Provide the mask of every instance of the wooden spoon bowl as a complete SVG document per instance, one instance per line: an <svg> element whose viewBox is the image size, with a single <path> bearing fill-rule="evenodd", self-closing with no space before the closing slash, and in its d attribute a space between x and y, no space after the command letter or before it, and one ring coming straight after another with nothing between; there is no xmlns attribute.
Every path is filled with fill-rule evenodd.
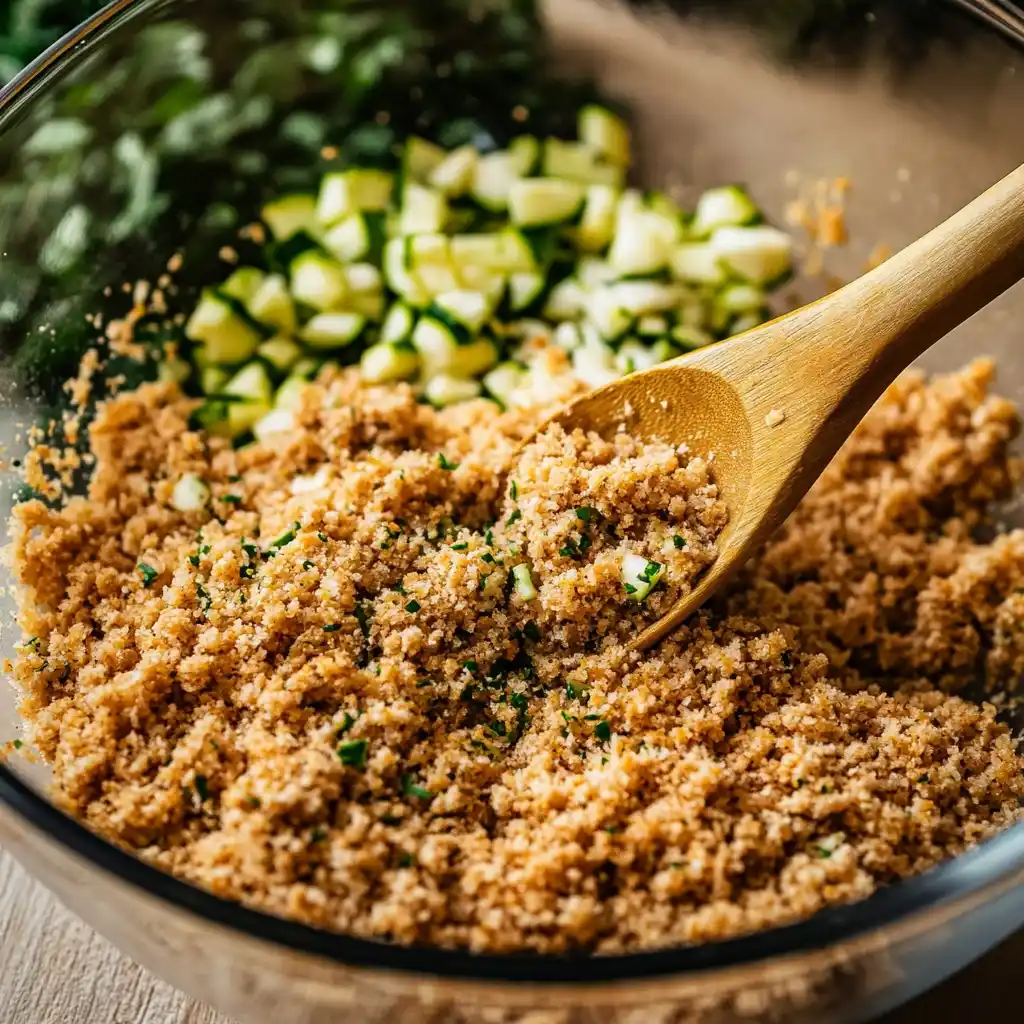
<svg viewBox="0 0 1024 1024"><path fill-rule="evenodd" d="M660 640L702 604L758 549L787 517L884 389L921 353L1024 276L1024 167L1017 169L954 216L874 270L827 297L732 339L611 383L572 401L548 421L609 436L623 427L635 437L689 447L691 453L712 459L712 475L729 512L729 523L720 538L717 559L669 613L641 633L631 646L644 648Z"/></svg>

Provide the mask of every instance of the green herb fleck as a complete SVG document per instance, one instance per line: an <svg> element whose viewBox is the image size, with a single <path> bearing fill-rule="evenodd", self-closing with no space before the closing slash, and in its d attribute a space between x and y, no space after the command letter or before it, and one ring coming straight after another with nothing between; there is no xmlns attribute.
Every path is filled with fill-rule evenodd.
<svg viewBox="0 0 1024 1024"><path fill-rule="evenodd" d="M523 628L524 635L530 640L534 642L539 642L541 638L541 633L539 628L533 620L529 620Z"/></svg>
<svg viewBox="0 0 1024 1024"><path fill-rule="evenodd" d="M417 612L421 609L421 605L414 599L406 603L405 609L408 613L413 614Z"/></svg>
<svg viewBox="0 0 1024 1024"><path fill-rule="evenodd" d="M249 796L245 798L244 804L248 809L257 809L261 807L261 800L257 797L253 796Z"/></svg>
<svg viewBox="0 0 1024 1024"><path fill-rule="evenodd" d="M478 670L478 663L474 660L467 660L462 663L462 667L468 671L475 674Z"/></svg>
<svg viewBox="0 0 1024 1024"><path fill-rule="evenodd" d="M457 551L463 551L467 550L468 546L468 542L459 542L451 545L451 549Z"/></svg>
<svg viewBox="0 0 1024 1024"><path fill-rule="evenodd" d="M339 738L344 735L345 735L355 722L355 718L346 710L342 724L338 729L336 734Z"/></svg>
<svg viewBox="0 0 1024 1024"><path fill-rule="evenodd" d="M398 860L398 864L399 868L409 868L414 862L414 857L408 853L402 853Z"/></svg>
<svg viewBox="0 0 1024 1024"><path fill-rule="evenodd" d="M600 741L605 742L611 739L611 729L610 724L606 721L601 721L594 727L594 734Z"/></svg>
<svg viewBox="0 0 1024 1024"><path fill-rule="evenodd" d="M437 460L438 458L438 463L441 469L447 471L452 471L459 467L459 463L450 461L445 455L444 453L438 453Z"/></svg>
<svg viewBox="0 0 1024 1024"><path fill-rule="evenodd" d="M342 764L352 767L361 768L366 764L368 748L368 741L364 739L346 741L338 747L337 753Z"/></svg>
<svg viewBox="0 0 1024 1024"><path fill-rule="evenodd" d="M510 498L514 501L516 501L518 497L518 488L517 483L514 479L510 481L509 494Z"/></svg>
<svg viewBox="0 0 1024 1024"><path fill-rule="evenodd" d="M577 689L574 683L570 681L566 685L566 693L569 700L576 700L580 695L581 691Z"/></svg>
<svg viewBox="0 0 1024 1024"><path fill-rule="evenodd" d="M313 561L306 559L302 564L302 568L305 570L310 570L316 567Z"/></svg>
<svg viewBox="0 0 1024 1024"><path fill-rule="evenodd" d="M325 543L328 541L328 537L322 532L317 532L317 537L321 542Z"/></svg>
<svg viewBox="0 0 1024 1024"><path fill-rule="evenodd" d="M322 630L325 632L331 633L339 631L341 628L341 624L329 624L322 626Z"/></svg>
<svg viewBox="0 0 1024 1024"><path fill-rule="evenodd" d="M201 803L206 801L209 795L208 786L208 782L205 776L196 773L194 780L194 789Z"/></svg>
<svg viewBox="0 0 1024 1024"><path fill-rule="evenodd" d="M597 510L592 507L580 507L575 509L575 514L578 519L584 522L589 522L593 517L597 515Z"/></svg>
<svg viewBox="0 0 1024 1024"><path fill-rule="evenodd" d="M274 549L278 549L292 542L296 537L301 525L297 520L290 529L270 543L270 548Z"/></svg>
<svg viewBox="0 0 1024 1024"><path fill-rule="evenodd" d="M676 549L682 549L686 547L687 543L685 539L679 535L673 535L673 543Z"/></svg>
<svg viewBox="0 0 1024 1024"><path fill-rule="evenodd" d="M507 728L505 723L499 720L496 720L488 724L488 728L494 735L502 737L506 736Z"/></svg>
<svg viewBox="0 0 1024 1024"><path fill-rule="evenodd" d="M832 851L824 847L818 846L818 852L820 859L829 859L832 855Z"/></svg>
<svg viewBox="0 0 1024 1024"><path fill-rule="evenodd" d="M353 613L359 625L361 631L364 637L368 637L370 630L369 620L370 616L364 603L360 602L356 604Z"/></svg>
<svg viewBox="0 0 1024 1024"><path fill-rule="evenodd" d="M13 748L16 750L21 750L23 747L23 742L19 739L15 739L12 743Z"/></svg>
<svg viewBox="0 0 1024 1024"><path fill-rule="evenodd" d="M637 592L637 588L629 583L625 583L624 586L627 594L633 594Z"/></svg>
<svg viewBox="0 0 1024 1024"><path fill-rule="evenodd" d="M160 571L148 564L143 562L139 562L136 567L141 577L144 586L149 587L160 576Z"/></svg>
<svg viewBox="0 0 1024 1024"><path fill-rule="evenodd" d="M404 795L426 800L432 799L433 795L430 791L417 784L411 774L406 773L401 776L402 791Z"/></svg>
<svg viewBox="0 0 1024 1024"><path fill-rule="evenodd" d="M243 499L240 495L234 494L233 493L221 496L219 500L225 503L231 504L236 506L241 504Z"/></svg>
<svg viewBox="0 0 1024 1024"><path fill-rule="evenodd" d="M199 555L191 555L188 559L191 564L195 567L198 567L200 564L200 559Z"/></svg>
<svg viewBox="0 0 1024 1024"><path fill-rule="evenodd" d="M309 841L311 845L316 845L326 840L327 836L327 831L320 827L315 827L311 832Z"/></svg>
<svg viewBox="0 0 1024 1024"><path fill-rule="evenodd" d="M522 513L517 505L506 521L506 526L510 526L521 519L522 519Z"/></svg>

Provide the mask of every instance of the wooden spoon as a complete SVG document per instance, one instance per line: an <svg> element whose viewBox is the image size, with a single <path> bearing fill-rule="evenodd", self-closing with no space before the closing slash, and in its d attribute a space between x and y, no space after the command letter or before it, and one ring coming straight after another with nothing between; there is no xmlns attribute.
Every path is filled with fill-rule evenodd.
<svg viewBox="0 0 1024 1024"><path fill-rule="evenodd" d="M1020 167L938 227L867 274L826 297L732 339L610 383L571 402L548 421L609 436L621 425L638 438L688 445L695 454L713 454L713 475L730 515L729 523L719 540L719 555L691 592L677 602L668 614L642 632L631 646L644 649L668 634L730 578L791 512L882 392L917 356L1024 276L1024 167Z"/></svg>

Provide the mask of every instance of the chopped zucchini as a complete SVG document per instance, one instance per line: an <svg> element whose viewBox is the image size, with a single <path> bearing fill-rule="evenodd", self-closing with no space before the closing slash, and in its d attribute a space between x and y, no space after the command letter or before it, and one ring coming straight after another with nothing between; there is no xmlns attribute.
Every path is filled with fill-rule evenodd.
<svg viewBox="0 0 1024 1024"><path fill-rule="evenodd" d="M380 222L380 214L369 213L353 213L343 218L323 236L322 245L330 254L343 263L348 263L366 259L374 249L381 233Z"/></svg>
<svg viewBox="0 0 1024 1024"><path fill-rule="evenodd" d="M719 252L708 243L684 243L674 248L671 258L673 276L682 281L697 284L715 286L725 283L726 273L719 259Z"/></svg>
<svg viewBox="0 0 1024 1024"><path fill-rule="evenodd" d="M381 342L385 344L392 344L406 341L411 337L416 317L412 309L403 303L399 302L391 306L381 328Z"/></svg>
<svg viewBox="0 0 1024 1024"><path fill-rule="evenodd" d="M316 199L313 195L296 194L285 196L264 205L261 211L261 218L277 241L286 241L302 231L314 236L319 230L316 214Z"/></svg>
<svg viewBox="0 0 1024 1024"><path fill-rule="evenodd" d="M588 294L574 278L567 278L552 288L543 312L545 318L556 323L560 321L575 320L584 312L588 301Z"/></svg>
<svg viewBox="0 0 1024 1024"><path fill-rule="evenodd" d="M165 358L158 364L158 380L183 385L192 374L193 364L183 359L177 358Z"/></svg>
<svg viewBox="0 0 1024 1024"><path fill-rule="evenodd" d="M248 307L253 296L264 281L265 275L263 271L252 267L241 267L234 271L218 289L221 293L240 302L244 306Z"/></svg>
<svg viewBox="0 0 1024 1024"><path fill-rule="evenodd" d="M274 396L274 408L295 412L301 407L302 399L309 382L303 377L294 372L294 373L281 384Z"/></svg>
<svg viewBox="0 0 1024 1024"><path fill-rule="evenodd" d="M425 306L430 300L431 293L427 290L420 276L409 267L406 240L401 238L395 238L386 243L384 251L384 276L389 287L411 305L417 307Z"/></svg>
<svg viewBox="0 0 1024 1024"><path fill-rule="evenodd" d="M664 215L653 211L631 209L621 202L616 217L615 235L608 254L608 263L621 274L635 276L656 274L665 268L672 254L672 233L675 228Z"/></svg>
<svg viewBox="0 0 1024 1024"><path fill-rule="evenodd" d="M429 141L417 136L412 136L406 141L403 164L406 178L416 182L427 182L432 174L442 163L446 157L446 151L441 147Z"/></svg>
<svg viewBox="0 0 1024 1024"><path fill-rule="evenodd" d="M284 333L293 333L297 323L294 303L288 287L288 282L281 274L272 274L265 277L246 303L250 315L259 322Z"/></svg>
<svg viewBox="0 0 1024 1024"><path fill-rule="evenodd" d="M257 350L257 355L266 361L279 373L283 373L289 370L301 358L302 352L301 348L287 337L277 337L261 344Z"/></svg>
<svg viewBox="0 0 1024 1024"><path fill-rule="evenodd" d="M547 279L543 274L530 272L511 273L508 282L508 305L511 312L522 314L537 304L547 288Z"/></svg>
<svg viewBox="0 0 1024 1024"><path fill-rule="evenodd" d="M621 561L621 576L627 594L630 600L640 603L646 600L653 588L663 576L665 568L662 564L634 554L625 554Z"/></svg>
<svg viewBox="0 0 1024 1024"><path fill-rule="evenodd" d="M509 215L512 222L522 227L533 227L555 225L573 221L578 217L583 206L585 191L583 186L572 182L551 178L521 179L513 183L508 196Z"/></svg>
<svg viewBox="0 0 1024 1024"><path fill-rule="evenodd" d="M571 357L574 375L591 388L596 388L619 378L621 374L615 365L614 354L611 349L599 349L593 346L583 345L574 350Z"/></svg>
<svg viewBox="0 0 1024 1024"><path fill-rule="evenodd" d="M520 272L534 272L537 268L532 249L520 232L508 230L500 232L456 235L451 239L451 260L460 274L463 267L475 267L492 273L505 274Z"/></svg>
<svg viewBox="0 0 1024 1024"><path fill-rule="evenodd" d="M496 366L485 374L482 381L485 390L507 408L511 403L511 397L523 384L527 372L520 364L513 362L505 362Z"/></svg>
<svg viewBox="0 0 1024 1024"><path fill-rule="evenodd" d="M209 366L201 369L200 382L201 388L204 394L217 394L222 392L224 386L230 378L230 371L220 366Z"/></svg>
<svg viewBox="0 0 1024 1024"><path fill-rule="evenodd" d="M454 321L470 335L476 334L491 317L494 311L493 303L482 293L466 290L456 290L436 295L428 313L436 316L440 314L443 319L450 322Z"/></svg>
<svg viewBox="0 0 1024 1024"><path fill-rule="evenodd" d="M390 381L411 379L419 369L420 360L416 350L407 341L393 343L379 343L370 347L364 352L360 362L360 371L364 379L370 383L379 383Z"/></svg>
<svg viewBox="0 0 1024 1024"><path fill-rule="evenodd" d="M266 368L262 363L254 362L246 365L233 376L224 387L223 394L240 400L226 402L226 413L221 432L230 437L236 437L252 429L255 423L271 410L273 390Z"/></svg>
<svg viewBox="0 0 1024 1024"><path fill-rule="evenodd" d="M725 226L742 226L754 223L761 218L760 211L743 188L734 185L708 189L699 198L690 227L693 236L697 238L707 238L718 228Z"/></svg>
<svg viewBox="0 0 1024 1024"><path fill-rule="evenodd" d="M331 312L318 314L308 321L301 331L300 336L307 345L319 349L327 349L340 348L351 344L359 338L366 326L367 318L361 314L350 312Z"/></svg>
<svg viewBox="0 0 1024 1024"><path fill-rule="evenodd" d="M210 489L200 476L193 473L187 473L182 475L176 483L172 492L171 504L177 511L186 512L201 511L208 505L210 497Z"/></svg>
<svg viewBox="0 0 1024 1024"><path fill-rule="evenodd" d="M709 243L721 266L730 274L754 285L762 287L773 287L785 279L791 271L792 239L786 232L767 226L750 227L722 227L716 230Z"/></svg>
<svg viewBox="0 0 1024 1024"><path fill-rule="evenodd" d="M403 189L398 229L400 234L409 235L428 233L438 233L443 231L448 218L448 204L443 192L412 182L406 182Z"/></svg>
<svg viewBox="0 0 1024 1024"><path fill-rule="evenodd" d="M589 252L600 252L608 247L614 236L617 208L620 194L618 189L608 185L594 184L587 188L586 199L581 218L575 233L576 244L583 250Z"/></svg>
<svg viewBox="0 0 1024 1024"><path fill-rule="evenodd" d="M261 443L267 443L273 439L278 438L294 430L296 425L296 418L292 411L281 408L274 408L261 417L252 427L253 436Z"/></svg>
<svg viewBox="0 0 1024 1024"><path fill-rule="evenodd" d="M308 251L301 254L292 262L290 270L292 293L295 299L319 311L323 311L340 308L348 292L344 266L316 251Z"/></svg>
<svg viewBox="0 0 1024 1024"><path fill-rule="evenodd" d="M509 145L508 150L511 156L513 167L519 177L526 177L536 174L539 168L541 149L539 141L534 136L524 135L513 139Z"/></svg>
<svg viewBox="0 0 1024 1024"><path fill-rule="evenodd" d="M481 388L479 381L456 377L443 373L438 373L429 378L424 388L424 395L429 402L436 407L443 407L472 399L480 396Z"/></svg>
<svg viewBox="0 0 1024 1024"><path fill-rule="evenodd" d="M509 196L512 186L521 176L515 154L506 150L490 153L480 158L475 167L470 192L475 202L491 212L500 213L507 209Z"/></svg>
<svg viewBox="0 0 1024 1024"><path fill-rule="evenodd" d="M243 362L253 354L261 339L256 329L235 311L229 301L208 290L202 296L185 327L185 335L194 341L203 343L205 356L210 363L231 364Z"/></svg>
<svg viewBox="0 0 1024 1024"><path fill-rule="evenodd" d="M498 360L498 349L491 340L481 339L464 344L460 343L459 333L450 324L431 316L424 316L418 322L413 332L412 343L421 358L424 375L429 378L436 373L446 373L458 377L470 377L478 375L495 365Z"/></svg>
<svg viewBox="0 0 1024 1024"><path fill-rule="evenodd" d="M349 170L329 173L322 179L316 209L317 221L327 228L356 213L385 211L389 202L394 182L393 176L386 172L371 168L354 168Z"/></svg>
<svg viewBox="0 0 1024 1024"><path fill-rule="evenodd" d="M598 184L621 187L624 180L624 172L621 167L605 162L600 153L592 147L582 142L567 142L554 138L547 138L543 147L542 170L545 177L557 178L585 185Z"/></svg>
<svg viewBox="0 0 1024 1024"><path fill-rule="evenodd" d="M714 339L708 332L692 327L680 325L672 329L671 340L685 351L693 351L714 343Z"/></svg>
<svg viewBox="0 0 1024 1024"><path fill-rule="evenodd" d="M578 134L581 141L603 157L607 162L625 168L629 166L631 159L631 146L629 129L624 121L606 108L596 105L588 105L580 110L578 117Z"/></svg>
<svg viewBox="0 0 1024 1024"><path fill-rule="evenodd" d="M533 581L529 565L521 563L512 568L513 584L515 591L524 602L533 601L537 596L537 591Z"/></svg>
<svg viewBox="0 0 1024 1024"><path fill-rule="evenodd" d="M476 149L468 145L459 148L446 155L442 161L432 169L429 175L429 184L449 198L461 197L469 190L474 180L476 170L480 157Z"/></svg>

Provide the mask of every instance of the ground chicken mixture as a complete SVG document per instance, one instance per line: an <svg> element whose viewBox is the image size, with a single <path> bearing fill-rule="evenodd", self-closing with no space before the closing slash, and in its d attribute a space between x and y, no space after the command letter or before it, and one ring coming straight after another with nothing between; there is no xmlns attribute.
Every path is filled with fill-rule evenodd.
<svg viewBox="0 0 1024 1024"><path fill-rule="evenodd" d="M782 531L730 590L651 653L630 653L624 645L707 567L726 519L707 461L667 447L549 431L519 455L518 447L541 416L477 401L434 412L404 387L362 388L352 373L328 375L307 391L297 430L278 445L238 449L187 427L193 402L162 384L107 401L90 429L95 466L89 493L54 512L38 501L17 509L15 568L25 590L18 672L33 742L53 767L56 798L97 831L156 865L230 899L329 928L394 941L493 951L619 951L716 940L792 921L930 867L1014 822L1020 815L1024 762L993 707L956 695L984 676L994 692L1024 672L1024 532L988 534L990 510L1013 486L1007 446L1018 425L1012 405L987 393L992 367L980 362L931 384L911 374L888 392ZM632 556L658 567L632 591L621 567ZM205 497L196 511L176 510L183 478Z"/></svg>

